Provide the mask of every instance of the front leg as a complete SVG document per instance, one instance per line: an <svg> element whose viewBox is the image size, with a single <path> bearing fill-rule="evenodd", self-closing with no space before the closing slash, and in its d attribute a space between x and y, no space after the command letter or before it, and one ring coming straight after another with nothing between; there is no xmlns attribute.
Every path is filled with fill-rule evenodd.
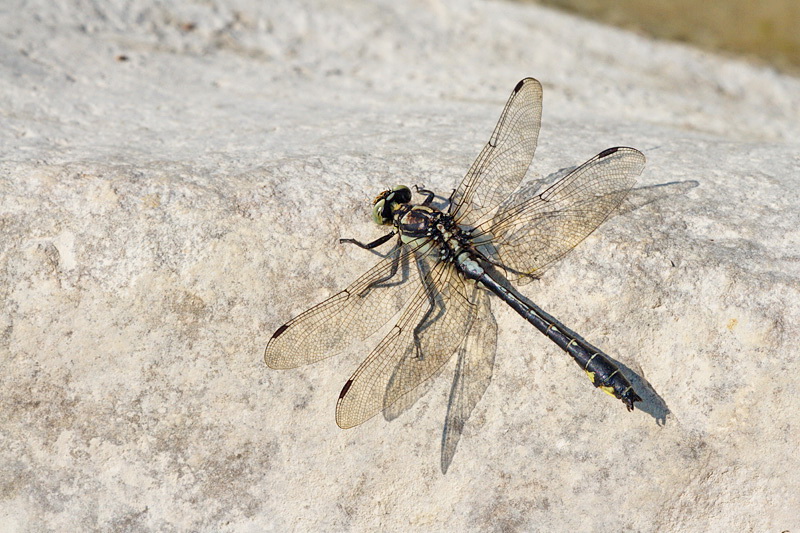
<svg viewBox="0 0 800 533"><path fill-rule="evenodd" d="M434 192L425 188L422 186L415 185L416 192L422 194L426 196L421 205L425 205L426 206L430 204L435 196Z"/></svg>
<svg viewBox="0 0 800 533"><path fill-rule="evenodd" d="M414 345L417 358L421 360L424 356L422 348L422 336L426 329L432 325L443 316L446 311L446 306L442 300L442 296L435 285L434 281L428 275L431 271L423 266L418 260L416 266L427 297L428 306L420 319L414 328L413 333Z"/></svg>
<svg viewBox="0 0 800 533"><path fill-rule="evenodd" d="M455 195L457 191L457 189L453 189L448 199L448 206L452 206L453 202L453 198Z"/></svg>
<svg viewBox="0 0 800 533"><path fill-rule="evenodd" d="M379 288L385 288L401 284L407 281L407 269L408 255L403 253L402 247L398 244L389 251L384 257L393 256L389 272L384 276L372 280L358 296L364 298L372 289ZM398 280L392 281L399 269L401 273Z"/></svg>
<svg viewBox="0 0 800 533"><path fill-rule="evenodd" d="M363 243L357 240L348 238L340 238L339 241L341 243L347 243L356 245L362 249L371 250L387 242L395 235L394 230L388 234L381 237L369 243ZM382 257L386 257L385 256L377 252L373 252Z"/></svg>

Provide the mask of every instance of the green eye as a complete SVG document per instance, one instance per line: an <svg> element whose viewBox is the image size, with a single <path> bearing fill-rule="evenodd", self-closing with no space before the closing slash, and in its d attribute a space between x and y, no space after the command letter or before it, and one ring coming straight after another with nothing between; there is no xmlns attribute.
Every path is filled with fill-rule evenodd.
<svg viewBox="0 0 800 533"><path fill-rule="evenodd" d="M407 203L411 202L412 193L409 187L402 185L398 185L393 188L389 195L389 200L400 204Z"/></svg>
<svg viewBox="0 0 800 533"><path fill-rule="evenodd" d="M373 208L373 220L376 224L381 225L385 225L391 223L391 218L387 219L384 213L387 207L386 200L387 199L384 198L377 200ZM389 213L389 217L391 217L391 213Z"/></svg>

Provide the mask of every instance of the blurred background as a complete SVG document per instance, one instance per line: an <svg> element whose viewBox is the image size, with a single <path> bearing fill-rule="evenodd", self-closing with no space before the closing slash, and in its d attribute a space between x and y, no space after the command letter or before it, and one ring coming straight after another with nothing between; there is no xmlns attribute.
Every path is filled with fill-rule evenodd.
<svg viewBox="0 0 800 533"><path fill-rule="evenodd" d="M800 0L712 0L701 2L689 0L523 0L555 7L589 18L660 38L684 42L718 52L740 55L756 61L769 63L782 71L795 75L800 75Z"/></svg>

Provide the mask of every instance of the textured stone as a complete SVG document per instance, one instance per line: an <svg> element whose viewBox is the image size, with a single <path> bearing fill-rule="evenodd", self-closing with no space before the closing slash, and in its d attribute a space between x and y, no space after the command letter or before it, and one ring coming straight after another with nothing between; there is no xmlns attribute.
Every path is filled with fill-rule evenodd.
<svg viewBox="0 0 800 533"><path fill-rule="evenodd" d="M611 29L532 5L459 1L445 3L205 2L176 7L160 2L18 2L0 12L0 110L0 355L0 528L8 531L147 530L485 530L782 531L800 527L800 455L798 451L800 304L800 82L771 70ZM541 79L545 93L539 148L528 178L549 179L612 145L631 145L645 152L649 162L626 207L523 293L650 383L635 413L593 388L568 357L512 312L494 304L500 338L492 383L467 424L449 473L441 476L438 455L452 364L419 402L391 423L377 417L352 430L338 430L333 415L337 394L370 345L295 371L271 371L262 364L263 349L272 332L286 320L346 285L375 261L370 253L337 244L338 237L375 238L382 232L370 223L369 200L394 183L424 184L446 195L456 185L487 139L513 85L525 75Z"/></svg>

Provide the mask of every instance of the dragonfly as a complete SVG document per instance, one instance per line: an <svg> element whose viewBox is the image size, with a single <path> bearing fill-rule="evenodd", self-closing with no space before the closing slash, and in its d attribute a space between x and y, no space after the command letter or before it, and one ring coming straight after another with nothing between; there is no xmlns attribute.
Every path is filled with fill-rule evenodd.
<svg viewBox="0 0 800 533"><path fill-rule="evenodd" d="M608 356L521 295L515 288L540 277L541 273L591 234L623 201L646 164L644 154L630 147L607 148L539 193L535 188L516 192L533 159L541 123L542 86L535 78L525 78L516 85L487 144L442 208L434 205L435 193L417 186L422 202L412 203L413 191L403 184L380 193L373 201L373 219L378 225L391 227L390 232L368 244L351 238L339 240L371 251L393 240L393 244L375 265L346 288L280 326L267 343L264 362L272 369L288 369L318 361L345 350L352 343L369 337L395 319L393 326L346 382L336 404L336 423L342 428L352 428L381 412L389 419L423 393L425 384L455 355L457 359L442 438L441 469L446 474L467 419L490 382L497 342L497 326L491 311L491 299L504 302L574 359L596 388L622 401L630 412L641 399L630 382Z"/></svg>

